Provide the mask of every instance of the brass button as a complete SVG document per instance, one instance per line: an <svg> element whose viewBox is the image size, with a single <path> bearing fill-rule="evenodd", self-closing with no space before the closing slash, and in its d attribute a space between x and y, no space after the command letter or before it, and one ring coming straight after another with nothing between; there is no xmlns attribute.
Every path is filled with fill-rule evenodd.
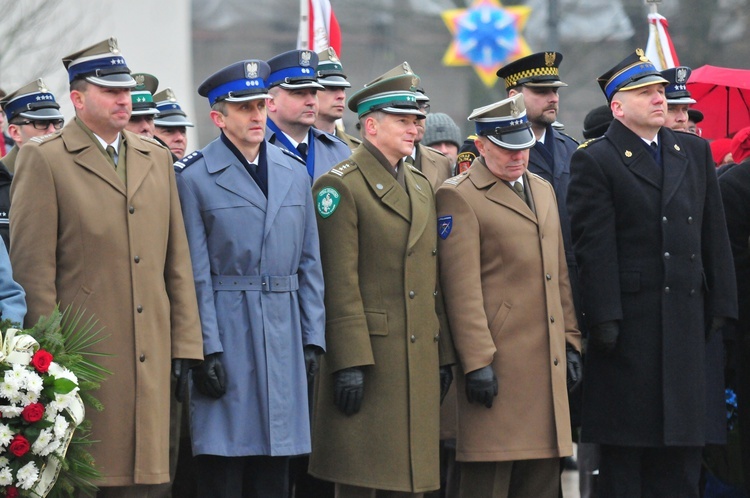
<svg viewBox="0 0 750 498"><path fill-rule="evenodd" d="M142 313L143 309L143 306L142 305L138 305L137 307L137 311L138 313Z"/></svg>
<svg viewBox="0 0 750 498"><path fill-rule="evenodd" d="M415 292L414 291L410 291L409 294L409 296L412 300L415 296Z"/></svg>
<svg viewBox="0 0 750 498"><path fill-rule="evenodd" d="M140 261L140 257L136 255L134 258L134 261L137 265Z"/></svg>
<svg viewBox="0 0 750 498"><path fill-rule="evenodd" d="M546 275L546 278L549 282L552 278L551 276L548 272Z"/></svg>
<svg viewBox="0 0 750 498"><path fill-rule="evenodd" d="M416 341L416 337L415 335L411 335L410 339L412 343L415 343Z"/></svg>
<svg viewBox="0 0 750 498"><path fill-rule="evenodd" d="M141 354L139 358L140 362L145 362L146 357L145 354Z"/></svg>

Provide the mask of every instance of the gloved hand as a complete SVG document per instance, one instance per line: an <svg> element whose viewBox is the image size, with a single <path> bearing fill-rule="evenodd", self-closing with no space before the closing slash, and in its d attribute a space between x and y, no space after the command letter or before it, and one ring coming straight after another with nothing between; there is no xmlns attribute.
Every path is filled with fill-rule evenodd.
<svg viewBox="0 0 750 498"><path fill-rule="evenodd" d="M567 380L568 391L571 392L580 382L582 378L582 362L580 353L568 344L566 347Z"/></svg>
<svg viewBox="0 0 750 498"><path fill-rule="evenodd" d="M339 371L334 374L334 403L342 412L348 416L353 415L359 412L363 400L364 386L364 373L360 367L350 367Z"/></svg>
<svg viewBox="0 0 750 498"><path fill-rule="evenodd" d="M304 347L304 354L305 368L307 375L308 381L311 381L313 379L319 368L319 359L318 357L322 352L321 348L317 346L313 345L308 345Z"/></svg>
<svg viewBox="0 0 750 498"><path fill-rule="evenodd" d="M188 380L188 376L192 361L187 359L172 359L172 376L177 380L174 393L175 398L178 402L182 402Z"/></svg>
<svg viewBox="0 0 750 498"><path fill-rule="evenodd" d="M479 369L466 373L465 383L467 399L470 403L477 402L483 404L486 408L491 408L495 397L498 393L498 385L497 378L490 364Z"/></svg>
<svg viewBox="0 0 750 498"><path fill-rule="evenodd" d="M226 391L226 374L221 359L222 353L213 353L205 356L204 361L198 366L193 369L193 380L198 391L203 394L217 399L222 397Z"/></svg>
<svg viewBox="0 0 750 498"><path fill-rule="evenodd" d="M451 366L440 366L440 403L442 403L446 395L453 380L453 374Z"/></svg>
<svg viewBox="0 0 750 498"><path fill-rule="evenodd" d="M619 323L616 321L607 321L596 325L591 328L589 335L588 343L591 348L607 354L612 353L616 346L619 333Z"/></svg>

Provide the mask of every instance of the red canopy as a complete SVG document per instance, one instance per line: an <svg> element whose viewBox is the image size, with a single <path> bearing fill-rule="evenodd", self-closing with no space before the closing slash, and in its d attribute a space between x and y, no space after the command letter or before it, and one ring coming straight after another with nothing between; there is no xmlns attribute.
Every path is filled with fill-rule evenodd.
<svg viewBox="0 0 750 498"><path fill-rule="evenodd" d="M750 125L750 70L718 67L705 65L692 71L687 87L693 98L698 102L691 107L701 111L705 117L699 125L703 130L703 137L710 140L718 138L730 137L739 130Z"/></svg>

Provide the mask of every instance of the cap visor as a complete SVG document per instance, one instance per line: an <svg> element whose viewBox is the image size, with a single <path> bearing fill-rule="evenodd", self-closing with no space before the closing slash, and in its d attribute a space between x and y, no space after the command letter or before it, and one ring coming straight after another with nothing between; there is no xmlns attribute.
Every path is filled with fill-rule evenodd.
<svg viewBox="0 0 750 498"><path fill-rule="evenodd" d="M167 127L194 127L194 124L186 119L185 117L178 115L174 115L170 116L166 116L158 117L153 121L156 126Z"/></svg>
<svg viewBox="0 0 750 498"><path fill-rule="evenodd" d="M523 83L522 86L543 88L548 87L567 87L568 84L558 80L556 81L532 82Z"/></svg>
<svg viewBox="0 0 750 498"><path fill-rule="evenodd" d="M318 83L325 87L335 87L350 88L351 84L344 78L340 76L330 76L323 78L318 78Z"/></svg>
<svg viewBox="0 0 750 498"><path fill-rule="evenodd" d="M292 83L281 83L276 86L289 90L304 89L308 88L313 89L324 89L324 86L314 81L302 81L304 82Z"/></svg>
<svg viewBox="0 0 750 498"><path fill-rule="evenodd" d="M135 80L127 73L121 73L117 74L113 74L104 76L90 76L85 78L85 80L98 86L117 88L133 88L138 85Z"/></svg>
<svg viewBox="0 0 750 498"><path fill-rule="evenodd" d="M632 82L619 89L618 91L627 91L632 90L646 86L656 84L662 84L666 85L670 82L657 74L653 75L649 75Z"/></svg>
<svg viewBox="0 0 750 498"><path fill-rule="evenodd" d="M148 109L133 109L131 113L131 115L135 116L144 115L156 115L160 112L155 108L150 108Z"/></svg>
<svg viewBox="0 0 750 498"><path fill-rule="evenodd" d="M684 98L672 99L667 98L667 104L695 104L696 100L693 99L688 97L682 97Z"/></svg>
<svg viewBox="0 0 750 498"><path fill-rule="evenodd" d="M261 94L252 94L243 96L233 97L228 97L223 101L230 102L242 102L254 100L267 99L271 96L267 93L263 93Z"/></svg>
<svg viewBox="0 0 750 498"><path fill-rule="evenodd" d="M503 148L511 150L521 150L530 148L535 144L536 140L530 128L526 128L497 136L498 135L488 135L487 138L495 144Z"/></svg>
<svg viewBox="0 0 750 498"><path fill-rule="evenodd" d="M384 107L386 108L375 109L372 111L381 111L390 114L409 115L413 115L420 119L426 118L426 115L418 109L413 109L393 107Z"/></svg>
<svg viewBox="0 0 750 498"><path fill-rule="evenodd" d="M43 109L39 109L32 111L25 111L18 114L18 116L33 120L48 120L65 119L58 109L52 108L45 108Z"/></svg>

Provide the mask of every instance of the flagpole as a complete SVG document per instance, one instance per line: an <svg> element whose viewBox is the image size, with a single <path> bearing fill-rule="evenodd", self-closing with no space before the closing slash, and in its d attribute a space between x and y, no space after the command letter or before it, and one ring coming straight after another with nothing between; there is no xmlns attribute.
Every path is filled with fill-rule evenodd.
<svg viewBox="0 0 750 498"><path fill-rule="evenodd" d="M308 0L300 0L300 19L298 35L298 49L311 49L309 37L309 7Z"/></svg>
<svg viewBox="0 0 750 498"><path fill-rule="evenodd" d="M650 5L650 13L655 14L659 13L658 12L658 5L663 1L661 0L644 0L646 5Z"/></svg>

